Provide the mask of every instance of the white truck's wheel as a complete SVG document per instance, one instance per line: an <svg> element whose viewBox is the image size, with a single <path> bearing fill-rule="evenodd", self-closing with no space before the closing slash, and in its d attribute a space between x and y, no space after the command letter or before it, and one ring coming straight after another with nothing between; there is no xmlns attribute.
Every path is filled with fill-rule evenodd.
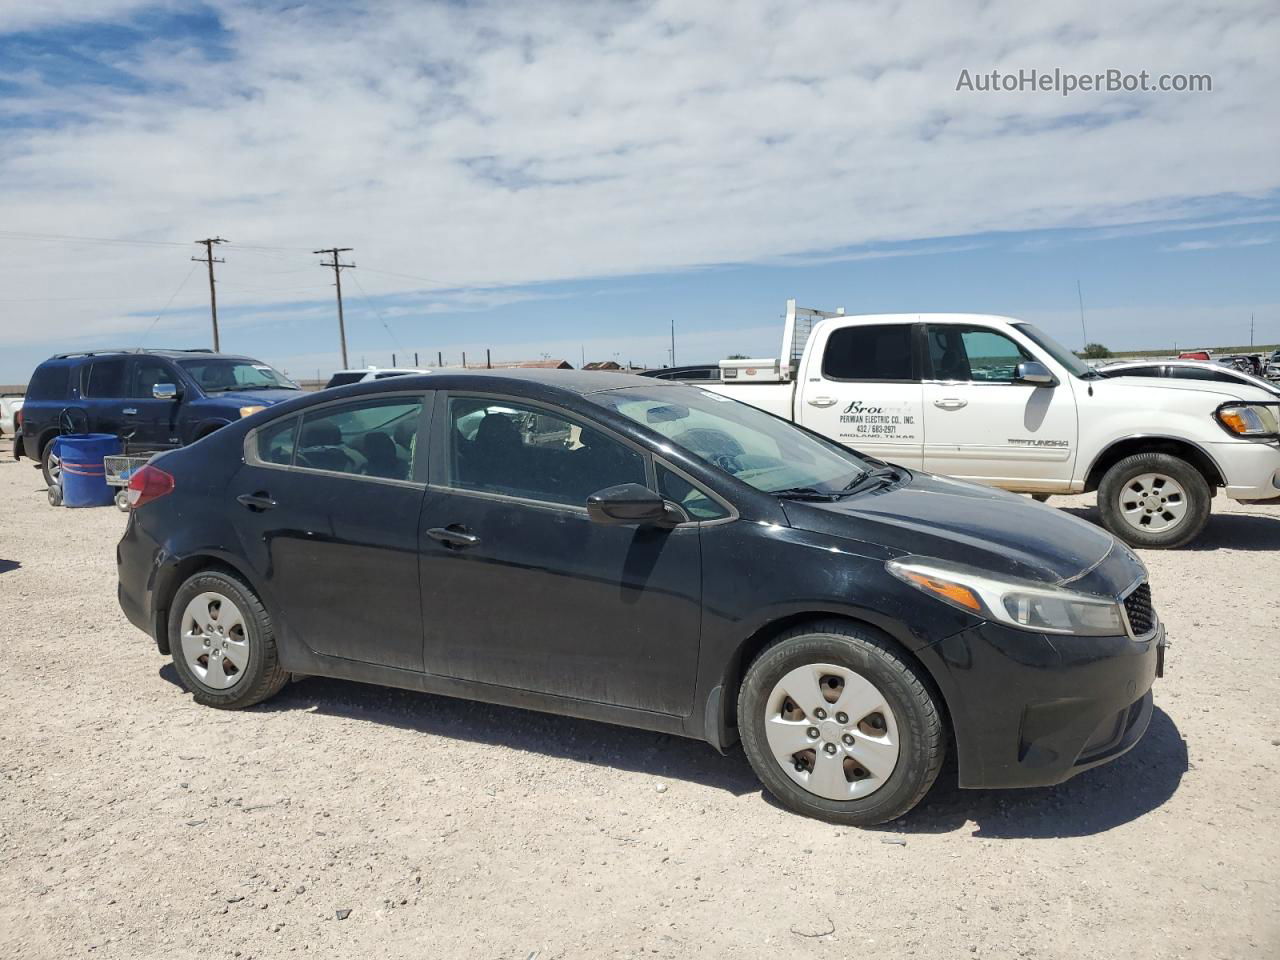
<svg viewBox="0 0 1280 960"><path fill-rule="evenodd" d="M1178 457L1161 453L1143 453L1128 457L1114 464L1104 475L1098 489L1098 503L1104 526L1113 534L1132 546L1150 548L1168 548L1181 546L1194 539L1201 531L1209 518L1212 490L1198 469Z"/></svg>

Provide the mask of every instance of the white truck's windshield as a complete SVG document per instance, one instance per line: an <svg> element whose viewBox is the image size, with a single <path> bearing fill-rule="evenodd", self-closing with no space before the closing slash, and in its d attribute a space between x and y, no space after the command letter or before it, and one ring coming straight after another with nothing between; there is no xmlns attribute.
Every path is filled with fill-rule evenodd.
<svg viewBox="0 0 1280 960"><path fill-rule="evenodd" d="M1082 378L1089 378L1097 375L1095 371L1071 351L1031 323L1019 322L1013 325L1017 330L1030 339L1049 354L1056 361L1068 370L1072 375Z"/></svg>
<svg viewBox="0 0 1280 960"><path fill-rule="evenodd" d="M753 487L768 493L808 492L826 498L842 495L870 473L875 465L845 448L817 437L749 405L694 387L656 385L652 388L633 387L591 395L590 399L666 437L674 444Z"/></svg>

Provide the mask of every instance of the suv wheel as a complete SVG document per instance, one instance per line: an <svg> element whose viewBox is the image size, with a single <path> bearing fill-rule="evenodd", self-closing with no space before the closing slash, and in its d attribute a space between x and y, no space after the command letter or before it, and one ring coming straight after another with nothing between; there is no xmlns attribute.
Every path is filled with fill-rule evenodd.
<svg viewBox="0 0 1280 960"><path fill-rule="evenodd" d="M1213 492L1200 471L1184 460L1172 455L1159 453L1141 453L1122 459L1105 473L1098 487L1098 503L1104 526L1113 534L1132 546L1148 548L1170 548L1182 546L1196 537L1208 521Z"/></svg>
<svg viewBox="0 0 1280 960"><path fill-rule="evenodd" d="M288 680L288 673L279 666L272 621L258 597L239 578L222 571L207 571L191 576L177 591L170 608L169 629L170 647L178 675L197 703L224 709L239 709L257 704L278 692Z"/></svg>
<svg viewBox="0 0 1280 960"><path fill-rule="evenodd" d="M857 826L870 826L900 817L918 804L936 778L946 751L943 718L927 685L891 642L872 629L842 620L799 627L779 637L752 662L743 680L738 703L739 730L747 757L766 788L789 809L828 821Z"/></svg>
<svg viewBox="0 0 1280 960"><path fill-rule="evenodd" d="M54 451L55 442L51 439L46 444L41 454L40 464L46 485L51 488L59 485L61 472L60 459Z"/></svg>

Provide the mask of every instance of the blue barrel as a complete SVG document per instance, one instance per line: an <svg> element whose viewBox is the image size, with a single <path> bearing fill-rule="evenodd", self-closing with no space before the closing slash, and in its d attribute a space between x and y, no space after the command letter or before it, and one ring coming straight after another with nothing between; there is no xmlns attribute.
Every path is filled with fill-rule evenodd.
<svg viewBox="0 0 1280 960"><path fill-rule="evenodd" d="M63 505L70 507L106 506L114 503L114 491L105 482L104 456L119 454L121 450L121 440L113 434L91 433L66 435L55 438L54 454L60 458Z"/></svg>

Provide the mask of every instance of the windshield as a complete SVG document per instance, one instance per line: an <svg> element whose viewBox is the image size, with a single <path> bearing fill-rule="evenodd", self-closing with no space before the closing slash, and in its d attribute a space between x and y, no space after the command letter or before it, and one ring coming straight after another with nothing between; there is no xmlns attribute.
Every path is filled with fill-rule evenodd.
<svg viewBox="0 0 1280 960"><path fill-rule="evenodd" d="M821 494L839 494L866 475L873 464L850 450L817 437L749 405L701 389L677 385L632 387L590 395L589 399L663 435L675 445L761 491L772 493L805 488Z"/></svg>
<svg viewBox="0 0 1280 960"><path fill-rule="evenodd" d="M199 358L179 361L179 365L195 380L206 393L262 389L301 389L298 385L282 373L265 364L249 360L237 360L221 358Z"/></svg>
<svg viewBox="0 0 1280 960"><path fill-rule="evenodd" d="M1074 376L1083 378L1091 375L1095 372L1088 365L1072 352L1032 324L1024 322L1017 322L1014 327L1048 353L1056 361L1064 367Z"/></svg>

